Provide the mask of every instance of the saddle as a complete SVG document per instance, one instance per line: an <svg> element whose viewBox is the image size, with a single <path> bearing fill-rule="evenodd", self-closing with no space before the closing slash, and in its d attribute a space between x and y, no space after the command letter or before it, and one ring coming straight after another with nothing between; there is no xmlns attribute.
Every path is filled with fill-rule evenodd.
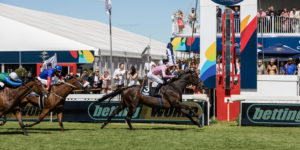
<svg viewBox="0 0 300 150"><path fill-rule="evenodd" d="M39 97L37 98L39 99L38 104L39 108L43 109L44 107L44 102L45 96L37 94L38 93L32 92L28 95L31 96Z"/></svg>
<svg viewBox="0 0 300 150"><path fill-rule="evenodd" d="M161 86L161 84L158 84L157 87L152 87L153 82L149 83L148 80L148 78L147 78L145 79L144 79L141 90L141 94L147 96L155 97L157 98L161 98L160 91L159 93Z"/></svg>

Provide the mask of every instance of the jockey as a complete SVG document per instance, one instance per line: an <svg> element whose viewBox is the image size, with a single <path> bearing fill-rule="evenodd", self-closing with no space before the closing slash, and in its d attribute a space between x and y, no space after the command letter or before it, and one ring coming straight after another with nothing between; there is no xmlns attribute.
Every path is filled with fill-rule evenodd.
<svg viewBox="0 0 300 150"><path fill-rule="evenodd" d="M159 90L163 84L166 84L163 82L165 81L160 78L157 76L161 76L163 78L172 78L176 76L174 74L173 76L170 72L170 67L174 66L173 65L173 63L169 62L165 65L158 66L152 69L147 75L148 78L154 82L158 83L158 84L155 90L155 95L158 95Z"/></svg>
<svg viewBox="0 0 300 150"><path fill-rule="evenodd" d="M0 87L2 88L4 87L4 83L2 82L4 82L12 86L20 86L22 84L22 80L20 80L18 76L15 72L11 72L9 75L6 73L1 73L0 76Z"/></svg>
<svg viewBox="0 0 300 150"><path fill-rule="evenodd" d="M62 66L58 65L57 64L54 68L50 68L46 69L39 75L38 80L41 81L42 84L47 86L47 90L49 90L50 86L51 85L55 84L58 80L58 78L61 82L62 80L61 74L62 70ZM52 77L56 77L52 80L51 79Z"/></svg>

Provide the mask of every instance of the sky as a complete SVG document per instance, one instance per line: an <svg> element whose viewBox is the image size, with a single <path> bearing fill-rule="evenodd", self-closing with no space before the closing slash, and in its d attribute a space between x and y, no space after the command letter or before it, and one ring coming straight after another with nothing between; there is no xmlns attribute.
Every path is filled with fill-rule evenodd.
<svg viewBox="0 0 300 150"><path fill-rule="evenodd" d="M116 27L148 37L152 39L167 43L170 41L172 26L171 16L176 10L181 9L184 14L188 14L191 8L195 6L196 0L112 0L112 25ZM35 10L47 12L76 18L90 20L95 20L104 23L109 24L109 19L108 15L105 11L104 0L0 0L0 3L2 3L16 6Z"/></svg>

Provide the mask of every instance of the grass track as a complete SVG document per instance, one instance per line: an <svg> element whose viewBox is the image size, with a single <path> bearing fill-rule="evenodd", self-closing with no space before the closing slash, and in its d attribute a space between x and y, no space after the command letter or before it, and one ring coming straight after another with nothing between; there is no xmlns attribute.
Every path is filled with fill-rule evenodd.
<svg viewBox="0 0 300 150"><path fill-rule="evenodd" d="M26 129L30 136L26 137L22 135L17 122L10 121L4 126L0 127L0 150L17 149L31 150L38 149L77 149L79 150L86 149L90 150L95 149L104 149L108 150L115 149L119 150L128 149L153 149L157 150L176 149L180 150L187 149L270 149L274 150L281 149L300 149L300 128L293 127L289 128L279 127L239 127L232 123L220 123L200 129L193 125L181 125L159 124L146 124L134 123L133 126L136 130L132 131L128 130L128 126L124 123L114 123L110 124L103 130L99 129L100 123L71 123L65 122L64 124L66 131L61 133L58 129L58 123L43 122L35 127Z"/></svg>

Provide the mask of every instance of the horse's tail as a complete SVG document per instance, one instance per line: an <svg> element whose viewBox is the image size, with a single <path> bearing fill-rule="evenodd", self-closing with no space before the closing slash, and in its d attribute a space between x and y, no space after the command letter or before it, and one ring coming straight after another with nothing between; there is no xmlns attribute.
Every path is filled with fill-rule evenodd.
<svg viewBox="0 0 300 150"><path fill-rule="evenodd" d="M98 99L98 102L101 102L107 99L111 99L120 94L125 90L129 88L133 87L135 86L130 86L128 87L119 89L111 93L104 95L102 98Z"/></svg>

